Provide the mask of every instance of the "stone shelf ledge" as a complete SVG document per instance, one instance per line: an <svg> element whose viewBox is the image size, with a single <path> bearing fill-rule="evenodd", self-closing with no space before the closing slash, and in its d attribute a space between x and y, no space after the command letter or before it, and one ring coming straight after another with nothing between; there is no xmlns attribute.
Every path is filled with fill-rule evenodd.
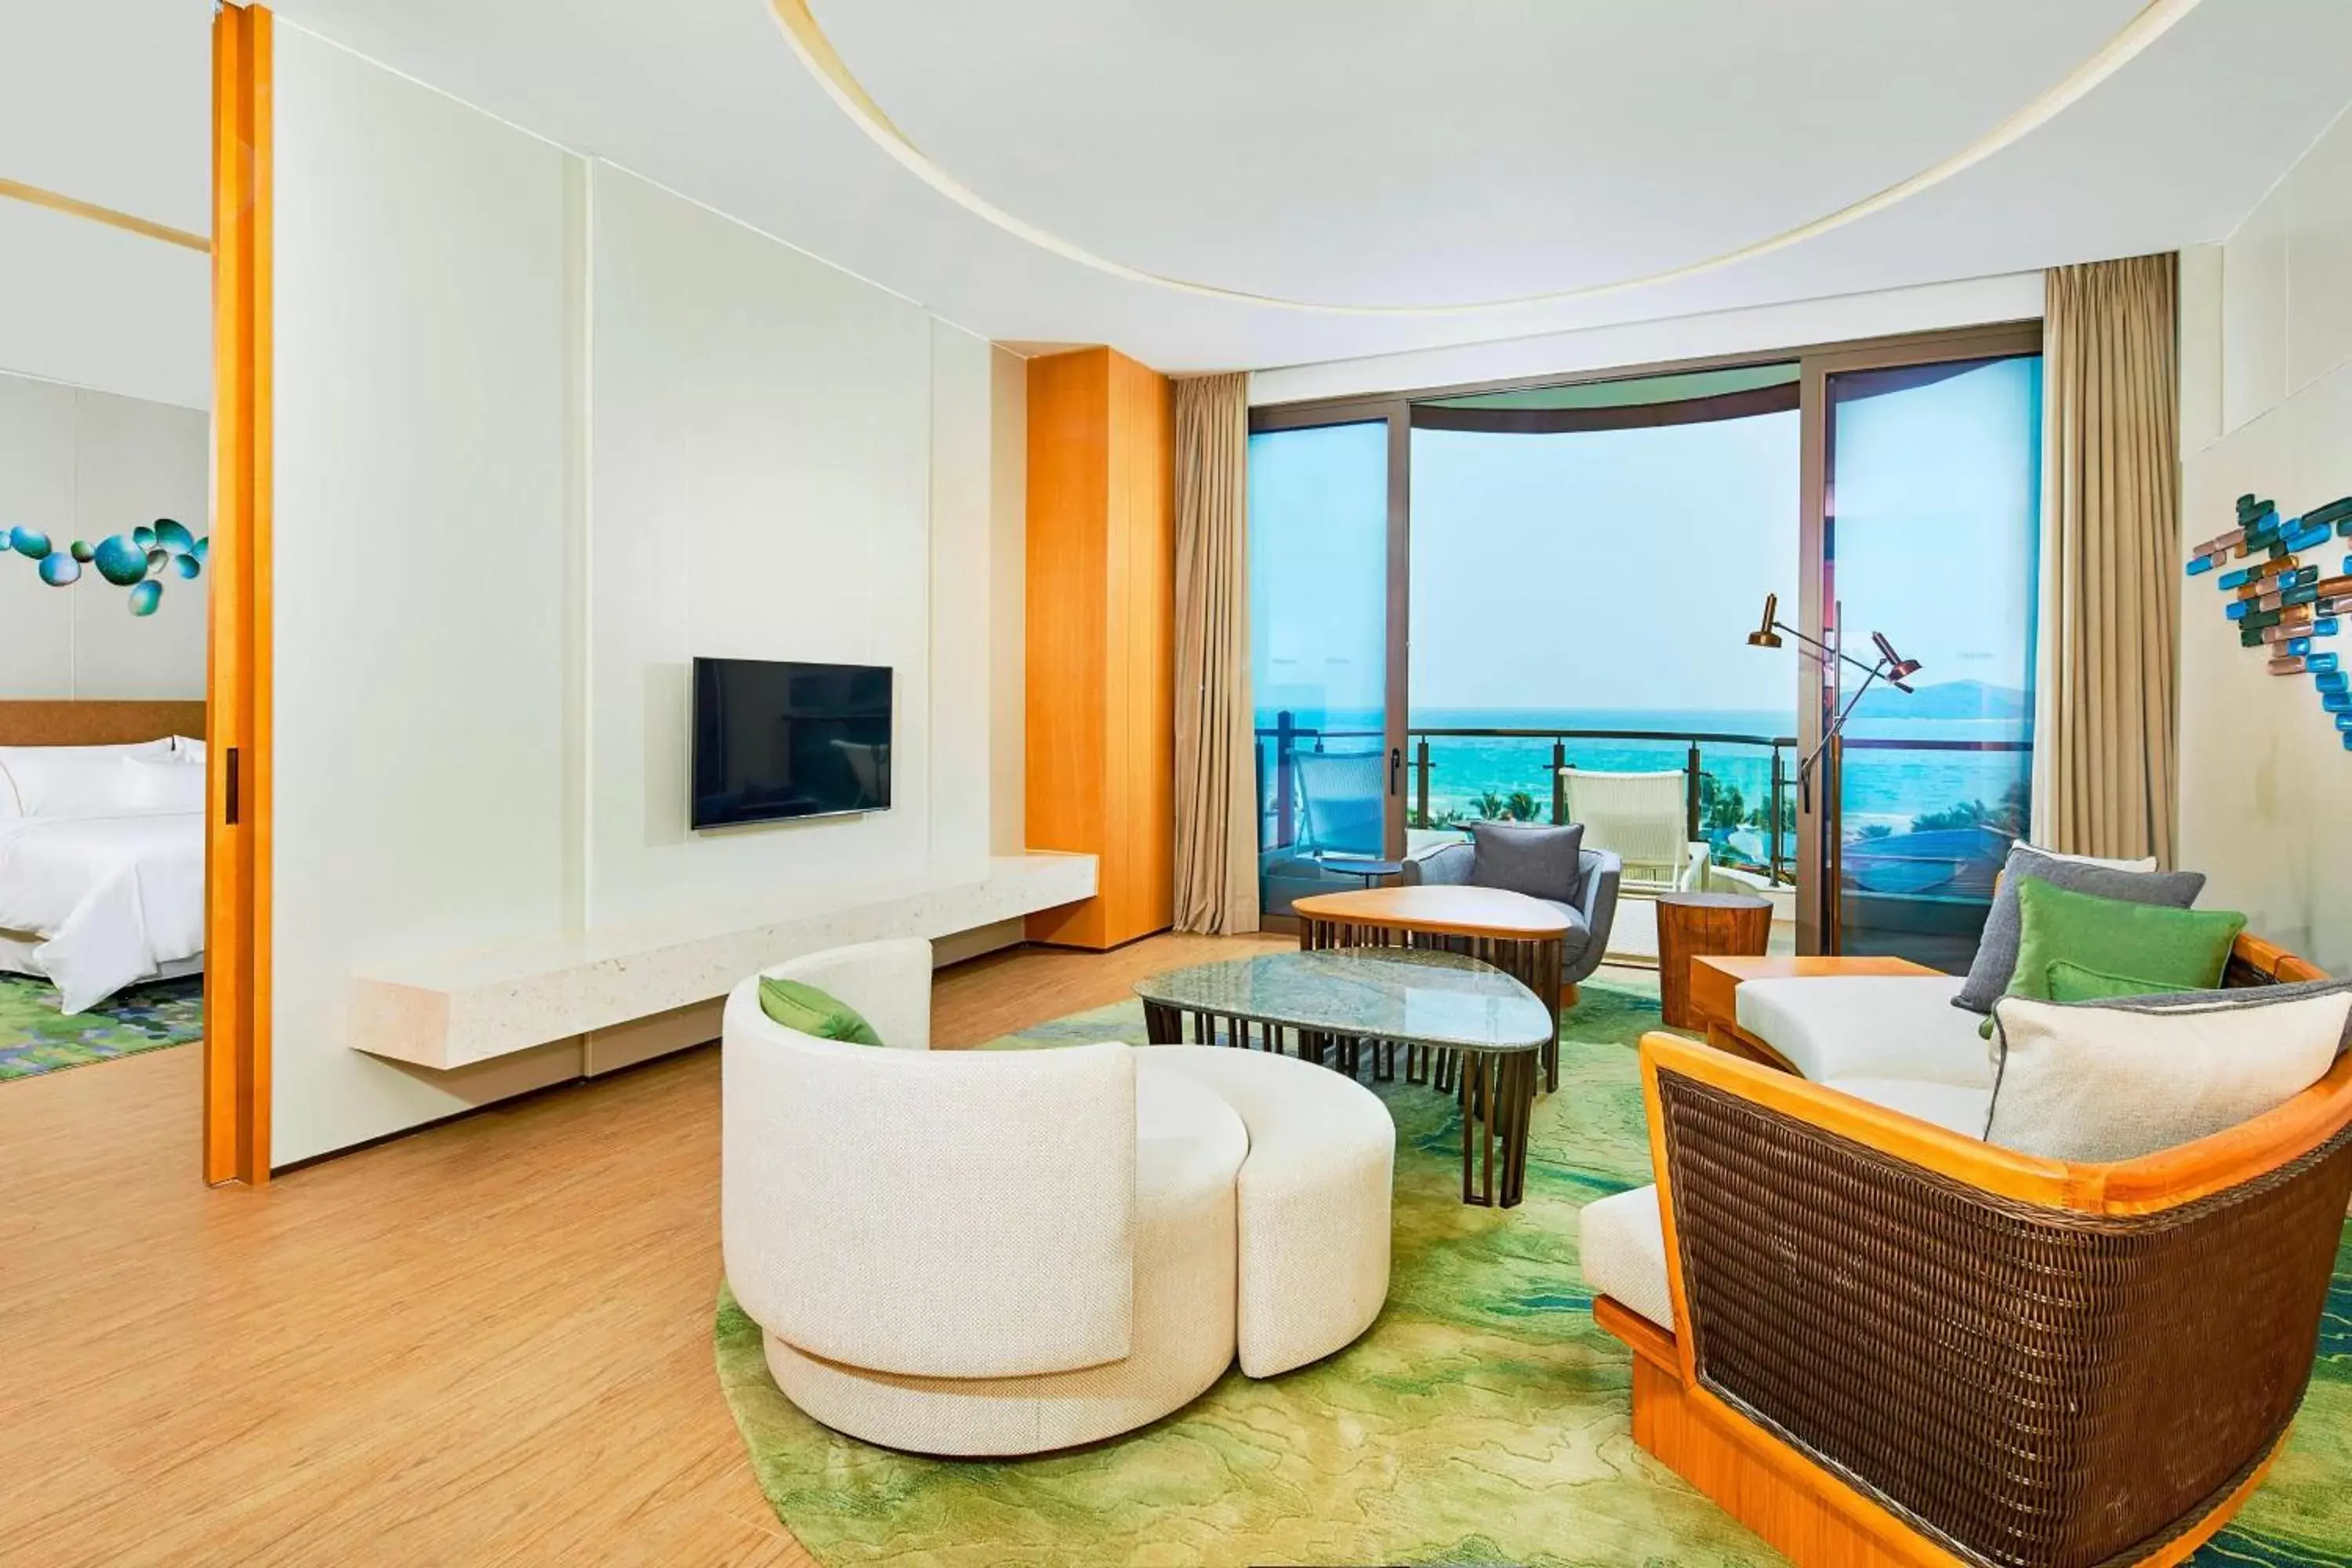
<svg viewBox="0 0 2352 1568"><path fill-rule="evenodd" d="M457 1068L719 998L758 969L830 946L906 936L935 939L1093 897L1098 868L1094 856L1034 853L993 858L981 879L909 879L800 890L773 907L529 941L371 969L352 977L349 1041L355 1050L433 1068Z"/></svg>

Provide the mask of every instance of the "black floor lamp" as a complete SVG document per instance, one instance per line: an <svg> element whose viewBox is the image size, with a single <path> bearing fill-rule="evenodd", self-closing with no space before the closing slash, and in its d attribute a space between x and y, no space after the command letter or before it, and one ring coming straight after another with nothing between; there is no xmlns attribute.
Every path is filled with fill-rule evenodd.
<svg viewBox="0 0 2352 1568"><path fill-rule="evenodd" d="M1829 631L1835 644L1822 642L1777 620L1777 595L1768 594L1759 628L1746 639L1751 647L1780 648L1784 634L1795 638L1831 664L1832 682L1832 713L1814 748L1800 762L1801 808L1810 812L1811 778L1818 762L1839 734L1870 686L1881 679L1907 694L1914 689L1906 682L1923 668L1917 660L1903 658L1882 632L1871 633L1877 658L1868 664L1843 652L1841 626L1834 622ZM1837 666L1843 664L1865 671L1865 679L1851 699L1843 700Z"/></svg>

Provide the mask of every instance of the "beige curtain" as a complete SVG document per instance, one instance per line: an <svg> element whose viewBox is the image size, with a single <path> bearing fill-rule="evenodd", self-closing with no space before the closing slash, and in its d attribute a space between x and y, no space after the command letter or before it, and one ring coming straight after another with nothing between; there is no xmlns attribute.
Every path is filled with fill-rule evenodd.
<svg viewBox="0 0 2352 1568"><path fill-rule="evenodd" d="M2050 269L2046 279L2045 366L2049 453L2045 567L2042 838L2062 852L2173 861L2177 816L2177 662L2180 577L2175 255L2168 254Z"/></svg>
<svg viewBox="0 0 2352 1568"><path fill-rule="evenodd" d="M1180 379L1174 383L1176 555L1174 925L1181 931L1220 934L1253 932L1259 927L1254 739L1249 669L1246 529L1247 377L1237 374Z"/></svg>

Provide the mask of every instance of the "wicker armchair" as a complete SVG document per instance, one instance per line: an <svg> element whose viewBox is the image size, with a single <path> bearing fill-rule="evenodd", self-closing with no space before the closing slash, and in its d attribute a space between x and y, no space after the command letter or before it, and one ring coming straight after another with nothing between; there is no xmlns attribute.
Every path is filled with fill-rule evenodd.
<svg viewBox="0 0 2352 1568"><path fill-rule="evenodd" d="M2305 1390L2352 1182L2352 1055L2294 1100L2222 1133L2126 1163L2077 1165L2007 1152L1687 1039L1653 1033L1641 1047L1675 1332L1602 1296L1595 1317L1633 1349L1635 1440L1801 1564L2077 1568L2179 1563L2232 1514L2269 1466ZM2233 984L2315 974L2303 962L2250 942L2231 967Z"/></svg>

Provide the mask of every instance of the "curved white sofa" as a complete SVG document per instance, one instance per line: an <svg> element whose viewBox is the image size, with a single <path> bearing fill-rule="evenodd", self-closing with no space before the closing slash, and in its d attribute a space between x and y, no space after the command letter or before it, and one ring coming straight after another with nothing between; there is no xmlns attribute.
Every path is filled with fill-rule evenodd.
<svg viewBox="0 0 2352 1568"><path fill-rule="evenodd" d="M1292 1058L1205 1047L1131 1047L1117 1042L1034 1051L929 1052L930 946L913 940L832 950L765 971L820 986L866 1016L886 1047L812 1039L766 1017L753 976L730 994L724 1016L722 1226L727 1273L739 1303L763 1330L768 1363L782 1393L824 1425L886 1447L950 1456L1021 1455L1087 1443L1148 1424L1205 1392L1241 1352L1250 1375L1267 1376L1339 1349L1369 1326L1386 1294L1392 1127L1384 1105L1360 1085Z"/></svg>

